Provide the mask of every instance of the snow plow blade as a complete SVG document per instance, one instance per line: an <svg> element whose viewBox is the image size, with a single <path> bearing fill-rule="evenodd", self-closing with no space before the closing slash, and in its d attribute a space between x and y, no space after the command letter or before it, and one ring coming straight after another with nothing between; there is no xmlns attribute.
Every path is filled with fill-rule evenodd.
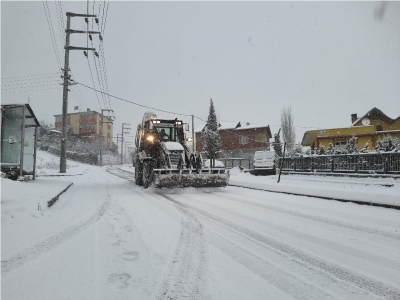
<svg viewBox="0 0 400 300"><path fill-rule="evenodd" d="M192 170L191 172L186 170L182 171L170 169L154 169L154 186L157 188L178 188L193 187L197 188L208 187L224 187L228 185L229 181L229 171L224 169L211 169L196 171Z"/></svg>

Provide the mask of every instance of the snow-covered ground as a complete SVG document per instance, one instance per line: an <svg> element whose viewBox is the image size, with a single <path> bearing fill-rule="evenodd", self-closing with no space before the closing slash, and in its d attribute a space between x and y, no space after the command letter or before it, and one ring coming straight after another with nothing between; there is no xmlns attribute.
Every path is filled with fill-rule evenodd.
<svg viewBox="0 0 400 300"><path fill-rule="evenodd" d="M56 177L41 177L31 182L12 182L2 178L2 299L282 299L400 299L400 210L384 208L234 187L210 189L145 190L134 185L134 169L131 165L104 167L96 167L72 162L68 171L83 169L83 175ZM258 177L232 170L231 182L271 190L275 188L287 191L300 191L365 198L369 193L384 201L392 201L399 192L398 181L386 179L347 179L343 178L282 176L278 185L274 176ZM37 211L38 200L53 196L53 192L72 182L73 184L50 209ZM38 154L46 162L53 158L40 150ZM40 189L42 194L33 194Z"/></svg>

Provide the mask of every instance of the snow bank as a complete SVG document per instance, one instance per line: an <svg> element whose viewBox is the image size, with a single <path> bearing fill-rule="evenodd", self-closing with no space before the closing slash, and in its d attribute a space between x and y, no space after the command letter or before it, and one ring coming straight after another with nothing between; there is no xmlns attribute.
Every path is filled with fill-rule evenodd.
<svg viewBox="0 0 400 300"><path fill-rule="evenodd" d="M1 178L1 206L2 226L18 222L23 219L32 217L37 218L43 211L47 210L47 202L64 190L73 182L69 181L54 180L54 178L38 178L37 180L24 182L14 181L9 179Z"/></svg>
<svg viewBox="0 0 400 300"><path fill-rule="evenodd" d="M60 162L60 158L50 153L43 151L39 150L37 151L36 170L36 174L38 177L43 176L54 175L61 176L80 175L93 166L69 160L67 160L67 168L66 173L59 173L60 167L59 168Z"/></svg>
<svg viewBox="0 0 400 300"><path fill-rule="evenodd" d="M248 173L242 173L237 167L231 170L230 184L245 187L255 188L269 191L302 194L310 196L323 197L355 201L360 201L368 203L375 203L391 205L400 205L400 181L390 178L360 178L338 177L309 176L305 175L282 175L279 183L277 183L278 175L266 176L255 176Z"/></svg>

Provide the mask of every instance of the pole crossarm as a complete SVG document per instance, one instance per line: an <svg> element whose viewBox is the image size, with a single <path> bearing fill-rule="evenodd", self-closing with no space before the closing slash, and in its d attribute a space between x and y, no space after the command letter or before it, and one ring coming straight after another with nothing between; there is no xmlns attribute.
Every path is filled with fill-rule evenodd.
<svg viewBox="0 0 400 300"><path fill-rule="evenodd" d="M95 31L90 31L78 30L70 29L66 29L65 32L68 33L82 33L97 34L101 34L101 32Z"/></svg>
<svg viewBox="0 0 400 300"><path fill-rule="evenodd" d="M80 47L70 46L64 46L64 49L69 50L91 50L95 51L97 49L93 48Z"/></svg>
<svg viewBox="0 0 400 300"><path fill-rule="evenodd" d="M72 17L97 17L97 15L81 14L71 13L73 12L67 12L66 15Z"/></svg>

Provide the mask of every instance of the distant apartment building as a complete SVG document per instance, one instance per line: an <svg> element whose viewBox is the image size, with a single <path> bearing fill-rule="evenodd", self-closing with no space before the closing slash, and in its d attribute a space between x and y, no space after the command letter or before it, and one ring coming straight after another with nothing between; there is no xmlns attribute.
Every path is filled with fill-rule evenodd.
<svg viewBox="0 0 400 300"><path fill-rule="evenodd" d="M71 113L67 114L67 126L70 126L72 129L74 134L78 135L82 139L86 139L91 142L100 142L101 134L101 114L95 111L89 111ZM113 124L108 122L112 122L111 118L103 116L103 130L102 135L104 148L112 149L113 145ZM62 129L62 114L58 115L54 115L55 119L55 129L61 131Z"/></svg>

